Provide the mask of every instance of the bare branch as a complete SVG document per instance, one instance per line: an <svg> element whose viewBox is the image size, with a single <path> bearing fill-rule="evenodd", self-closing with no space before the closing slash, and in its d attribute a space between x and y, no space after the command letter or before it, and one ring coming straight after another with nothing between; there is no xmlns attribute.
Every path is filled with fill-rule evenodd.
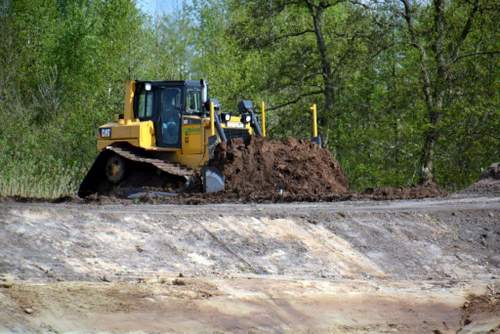
<svg viewBox="0 0 500 334"><path fill-rule="evenodd" d="M371 57L371 59L375 59L376 58L383 52L390 49L396 45L396 44L397 43L393 42L385 45L383 45L375 51Z"/></svg>
<svg viewBox="0 0 500 334"><path fill-rule="evenodd" d="M365 33L365 31L356 31L352 34L345 33L333 31L333 32L329 33L332 35L339 38L346 38L352 41L357 38L363 38L367 39L372 38L372 35L368 33Z"/></svg>
<svg viewBox="0 0 500 334"><path fill-rule="evenodd" d="M472 7L472 8L469 14L466 22L459 37L451 54L450 60L450 64L451 63L455 62L461 47L466 39L472 28L473 21L475 16L479 9L479 0L474 0Z"/></svg>
<svg viewBox="0 0 500 334"><path fill-rule="evenodd" d="M495 55L500 54L500 51L485 51L481 52L474 52L466 53L456 57L453 61L453 63L457 62L462 59L464 58L477 56L484 55Z"/></svg>
<svg viewBox="0 0 500 334"><path fill-rule="evenodd" d="M280 109L287 106L297 103L305 97L316 95L324 93L324 91L322 90L316 90L318 91L313 91L302 94L298 96L294 99L275 106L271 107L267 109L268 111Z"/></svg>
<svg viewBox="0 0 500 334"><path fill-rule="evenodd" d="M409 31L412 44L416 47L418 47L416 39L416 35L413 24L413 19L411 15L411 6L408 0L399 0L403 3L404 7L404 10L402 14L404 18L407 23L407 26Z"/></svg>
<svg viewBox="0 0 500 334"><path fill-rule="evenodd" d="M427 66L427 59L428 57L424 47L419 41L413 24L413 20L411 6L409 0L399 0L404 4L404 9L403 16L407 24L407 27L410 35L410 39L411 45L415 47L419 51L420 59L420 66L422 74L423 86L423 90L427 107L428 110L432 110L434 103L432 95L431 86L431 78L429 69Z"/></svg>
<svg viewBox="0 0 500 334"><path fill-rule="evenodd" d="M296 37L304 35L308 33L314 33L314 30L310 29L307 29L303 31L290 33L279 36L276 37L273 42L275 42L292 37Z"/></svg>

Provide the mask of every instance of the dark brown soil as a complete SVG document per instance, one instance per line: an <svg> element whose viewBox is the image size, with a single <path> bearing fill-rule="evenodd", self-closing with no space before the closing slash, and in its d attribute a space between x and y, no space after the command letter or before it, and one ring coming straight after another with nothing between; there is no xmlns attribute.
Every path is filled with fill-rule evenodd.
<svg viewBox="0 0 500 334"><path fill-rule="evenodd" d="M413 186L411 187L390 187L370 188L359 194L356 197L364 199L383 200L400 199L417 199L433 197L442 197L447 195L447 192L441 189L438 185L434 183L430 183L430 184Z"/></svg>
<svg viewBox="0 0 500 334"><path fill-rule="evenodd" d="M480 179L486 179L490 178L493 179L500 180L500 163L494 163L488 167L481 175Z"/></svg>
<svg viewBox="0 0 500 334"><path fill-rule="evenodd" d="M473 184L460 192L458 194L473 195L487 195L496 196L500 195L500 163L493 163L482 173L478 181Z"/></svg>
<svg viewBox="0 0 500 334"><path fill-rule="evenodd" d="M461 333L463 329L467 329L469 327L473 327L477 323L486 323L490 320L492 320L500 314L500 292L494 290L496 288L491 288L489 292L483 295L471 295L467 297L467 301L463 304L462 310L461 329L456 332ZM488 331L483 333L500 333L500 325L498 325ZM495 324L497 321L493 321Z"/></svg>
<svg viewBox="0 0 500 334"><path fill-rule="evenodd" d="M21 203L60 203L75 202L79 202L84 203L85 201L81 199L76 196L63 196L55 198L41 198L33 197L13 196L0 196L0 203L12 203L16 202Z"/></svg>
<svg viewBox="0 0 500 334"><path fill-rule="evenodd" d="M254 199L266 198L271 199L283 199L292 198L296 200L301 200L337 197L347 193L348 189L348 182L340 165L328 150L307 141L294 139L281 140L267 140L260 138L252 138L248 144L238 140L230 142L226 145L219 145L216 149L214 158L209 164L219 169L225 177L225 193L231 197L235 196L239 198Z"/></svg>

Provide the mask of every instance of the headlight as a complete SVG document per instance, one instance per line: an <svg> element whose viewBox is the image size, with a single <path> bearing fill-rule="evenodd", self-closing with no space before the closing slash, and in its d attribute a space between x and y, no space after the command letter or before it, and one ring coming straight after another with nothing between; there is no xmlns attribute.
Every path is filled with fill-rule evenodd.
<svg viewBox="0 0 500 334"><path fill-rule="evenodd" d="M227 122L231 120L231 114L229 113L222 113L222 120L225 122Z"/></svg>
<svg viewBox="0 0 500 334"><path fill-rule="evenodd" d="M241 122L244 123L249 123L251 120L251 115L247 114L243 114L241 118Z"/></svg>
<svg viewBox="0 0 500 334"><path fill-rule="evenodd" d="M107 138L107 137L111 137L111 128L101 128L100 130L99 128L100 137Z"/></svg>

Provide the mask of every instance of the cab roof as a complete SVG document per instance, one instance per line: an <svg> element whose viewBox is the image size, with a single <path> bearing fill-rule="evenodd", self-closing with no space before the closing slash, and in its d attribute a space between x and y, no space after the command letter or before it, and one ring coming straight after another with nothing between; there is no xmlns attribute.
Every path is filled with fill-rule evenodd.
<svg viewBox="0 0 500 334"><path fill-rule="evenodd" d="M150 83L155 86L183 86L198 87L202 87L202 80L136 80L136 83L140 84L149 83Z"/></svg>

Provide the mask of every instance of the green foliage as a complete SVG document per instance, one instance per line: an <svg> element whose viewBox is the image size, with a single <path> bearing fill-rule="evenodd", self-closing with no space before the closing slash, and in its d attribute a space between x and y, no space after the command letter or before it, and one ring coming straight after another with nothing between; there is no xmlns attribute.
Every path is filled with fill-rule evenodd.
<svg viewBox="0 0 500 334"><path fill-rule="evenodd" d="M13 2L7 13L0 18L0 28L9 33L3 34L0 49L1 68L0 73L0 121L3 125L0 131L0 194L51 197L73 193L96 154L95 135L97 126L107 121L122 110L123 93L122 89L124 80L138 76L149 76L142 61L150 53L138 41L153 39L153 31L145 25L146 20L130 0L61 2L47 1L19 1Z"/></svg>

